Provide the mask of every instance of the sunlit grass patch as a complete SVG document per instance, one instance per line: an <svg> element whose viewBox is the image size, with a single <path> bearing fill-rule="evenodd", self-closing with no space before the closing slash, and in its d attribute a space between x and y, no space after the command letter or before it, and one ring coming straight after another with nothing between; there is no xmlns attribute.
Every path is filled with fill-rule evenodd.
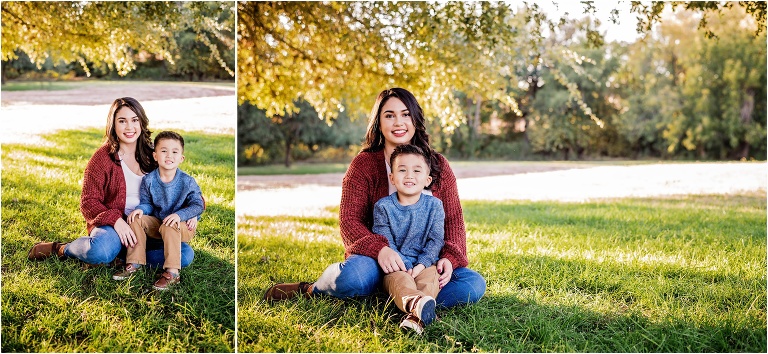
<svg viewBox="0 0 768 354"><path fill-rule="evenodd" d="M85 226L79 207L83 172L90 156L100 146L103 134L99 129L75 130L63 130L43 137L51 145L4 144L2 178L2 350L10 352L30 351L35 352L228 352L234 351L234 274L234 141L230 135L214 135L180 131L184 138L195 142L186 144L187 160L180 167L197 179L206 198L207 208L199 224L198 235L191 243L196 255L192 266L182 271L182 285L165 293L153 291L151 285L159 270L145 269L127 281L115 282L110 278L115 269L104 267L85 270L79 261L50 259L42 262L31 262L26 259L27 252L36 241L70 241L84 234Z"/></svg>
<svg viewBox="0 0 768 354"><path fill-rule="evenodd" d="M730 196L712 195L613 200L588 203L526 202L463 202L467 226L470 266L486 277L488 288L484 298L476 305L437 311L441 320L428 327L422 338L397 329L399 313L383 294L366 299L346 301L323 297L268 304L260 300L266 288L277 282L314 281L330 263L342 261L344 251L334 218L271 217L245 217L239 221L239 342L241 351L332 351L407 352L414 351L589 352L764 352L766 348L766 197L764 191Z"/></svg>

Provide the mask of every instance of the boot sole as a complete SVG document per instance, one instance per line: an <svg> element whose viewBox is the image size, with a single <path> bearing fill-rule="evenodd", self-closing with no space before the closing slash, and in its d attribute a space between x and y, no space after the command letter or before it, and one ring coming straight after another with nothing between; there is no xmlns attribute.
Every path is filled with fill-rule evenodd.
<svg viewBox="0 0 768 354"><path fill-rule="evenodd" d="M434 299L430 296L425 296L420 299L416 306L415 313L419 319L423 322L425 326L430 324L436 317L435 309L436 307L436 303Z"/></svg>

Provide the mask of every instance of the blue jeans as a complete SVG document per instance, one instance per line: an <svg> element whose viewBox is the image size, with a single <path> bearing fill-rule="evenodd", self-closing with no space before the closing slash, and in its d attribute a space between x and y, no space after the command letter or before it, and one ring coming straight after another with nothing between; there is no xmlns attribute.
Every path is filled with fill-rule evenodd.
<svg viewBox="0 0 768 354"><path fill-rule="evenodd" d="M81 237L69 243L66 247L64 253L69 257L76 258L88 264L106 264L112 261L121 254L123 260L125 257L125 248L121 243L118 235L112 226L101 226L93 229L89 236ZM164 254L161 242L159 248L152 248L148 246L147 255L147 265L154 267L162 267L164 263ZM194 257L194 252L190 246L186 243L182 243L181 248L181 263L182 267L186 267L190 265Z"/></svg>
<svg viewBox="0 0 768 354"><path fill-rule="evenodd" d="M351 255L344 262L331 264L314 284L313 294L324 294L343 299L353 297L371 295L380 285L384 275L376 260L370 257L359 255ZM486 289L485 279L478 273L465 267L454 269L451 279L440 291L436 299L438 306L451 307L463 304L477 303L484 294Z"/></svg>

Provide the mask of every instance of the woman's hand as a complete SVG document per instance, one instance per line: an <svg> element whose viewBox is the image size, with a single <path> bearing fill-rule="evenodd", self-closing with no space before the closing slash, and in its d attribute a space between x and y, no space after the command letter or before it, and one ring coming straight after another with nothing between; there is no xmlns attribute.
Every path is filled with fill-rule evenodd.
<svg viewBox="0 0 768 354"><path fill-rule="evenodd" d="M385 245L379 252L377 257L378 263L382 270L387 274L397 271L407 271L407 270L401 258L398 253L391 248Z"/></svg>
<svg viewBox="0 0 768 354"><path fill-rule="evenodd" d="M121 218L116 221L114 228L118 235L122 244L126 247L134 247L136 243L136 239L135 235L130 227L126 222L126 221Z"/></svg>
<svg viewBox="0 0 768 354"><path fill-rule="evenodd" d="M452 276L453 268L452 263L446 258L441 258L437 263L437 272L441 274L438 280L439 284L439 288L442 289L450 280Z"/></svg>
<svg viewBox="0 0 768 354"><path fill-rule="evenodd" d="M193 231L196 229L198 222L197 216L192 218L186 221L186 224L189 231Z"/></svg>

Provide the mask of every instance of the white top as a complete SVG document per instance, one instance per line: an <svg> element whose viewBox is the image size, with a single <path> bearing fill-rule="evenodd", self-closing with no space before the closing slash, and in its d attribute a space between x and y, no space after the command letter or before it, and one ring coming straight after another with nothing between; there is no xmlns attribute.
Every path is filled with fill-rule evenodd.
<svg viewBox="0 0 768 354"><path fill-rule="evenodd" d="M124 211L126 215L130 214L140 203L139 191L141 183L143 176L137 175L131 170L123 160L121 160L121 165L123 172L126 184L126 196L125 207Z"/></svg>
<svg viewBox="0 0 768 354"><path fill-rule="evenodd" d="M388 189L390 195L395 192L397 191L397 190L394 184L392 184L391 179L390 180L388 176ZM389 176L392 173L390 164L389 163L385 157L385 161L387 174ZM422 189L422 194L430 195L431 197L432 193L430 189L424 189L423 191Z"/></svg>

